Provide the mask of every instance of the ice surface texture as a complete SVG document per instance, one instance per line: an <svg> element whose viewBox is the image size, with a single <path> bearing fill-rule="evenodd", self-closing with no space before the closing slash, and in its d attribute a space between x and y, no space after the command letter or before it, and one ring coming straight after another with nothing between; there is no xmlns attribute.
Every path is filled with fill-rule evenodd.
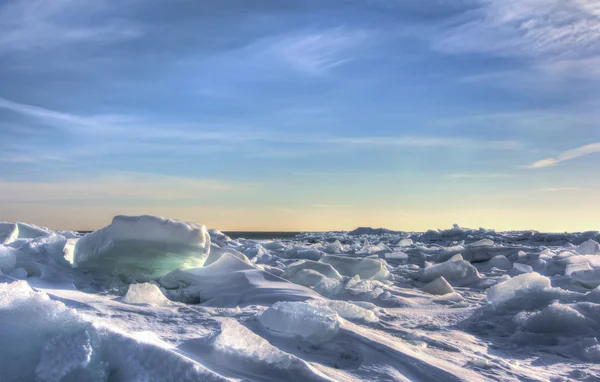
<svg viewBox="0 0 600 382"><path fill-rule="evenodd" d="M600 258L598 233L548 234L531 231L507 232L459 227L416 233L364 228L351 232L307 233L280 240L232 239L216 229L208 230L200 224L149 216L131 217L118 216L106 227L85 236L71 231L54 231L24 223L0 223L0 381L176 381L244 380L255 381L470 380L594 380L600 373Z"/></svg>

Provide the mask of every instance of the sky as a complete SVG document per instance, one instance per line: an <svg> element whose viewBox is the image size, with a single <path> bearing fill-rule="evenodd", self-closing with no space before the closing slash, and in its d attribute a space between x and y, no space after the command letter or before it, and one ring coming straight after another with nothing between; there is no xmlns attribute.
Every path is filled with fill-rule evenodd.
<svg viewBox="0 0 600 382"><path fill-rule="evenodd" d="M600 3L596 0L237 0L204 1L98 0L0 0L0 220L29 222L58 229L92 229L103 227L117 214L152 214L196 222L223 230L338 230L369 226L415 231L452 226L565 231L600 230Z"/></svg>

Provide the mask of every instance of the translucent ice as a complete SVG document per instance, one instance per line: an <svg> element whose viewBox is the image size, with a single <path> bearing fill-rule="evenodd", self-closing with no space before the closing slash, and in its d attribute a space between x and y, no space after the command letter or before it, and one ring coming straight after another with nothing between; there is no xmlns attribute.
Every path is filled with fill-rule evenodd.
<svg viewBox="0 0 600 382"><path fill-rule="evenodd" d="M338 314L333 310L325 306L316 306L311 304L300 302L277 302L261 314L259 318L260 323L266 328L279 335L289 337L299 337L314 345L318 345L331 340L337 333L339 329L340 323Z"/></svg>
<svg viewBox="0 0 600 382"><path fill-rule="evenodd" d="M550 280L546 277L534 272L519 275L493 286L488 290L487 297L487 302L494 304L499 304L510 300L516 297L524 295L534 291L542 290L551 287Z"/></svg>

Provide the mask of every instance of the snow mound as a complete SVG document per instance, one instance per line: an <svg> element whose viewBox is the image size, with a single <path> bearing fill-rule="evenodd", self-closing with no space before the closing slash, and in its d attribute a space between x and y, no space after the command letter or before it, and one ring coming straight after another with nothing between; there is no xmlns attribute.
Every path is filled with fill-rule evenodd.
<svg viewBox="0 0 600 382"><path fill-rule="evenodd" d="M50 231L46 229L30 224L24 223L0 222L0 244L9 244L14 242L20 239L33 239L50 235Z"/></svg>
<svg viewBox="0 0 600 382"><path fill-rule="evenodd" d="M432 265L426 268L420 278L421 281L428 283L440 277L444 277L452 286L465 286L470 285L480 280L480 276L476 268L467 261L465 260L456 260Z"/></svg>
<svg viewBox="0 0 600 382"><path fill-rule="evenodd" d="M0 284L0 344L0 356L2 371L2 381L10 382L27 381L106 381L109 376L118 376L118 380L203 381L225 381L226 379L205 368L201 365L169 350L166 344L147 343L89 321L72 309L68 309L63 303L51 300L45 293L33 291L24 280L9 284Z"/></svg>
<svg viewBox="0 0 600 382"><path fill-rule="evenodd" d="M331 265L326 263L308 260L301 260L290 265L285 269L282 277L289 279L293 278L297 273L303 270L312 270L317 272L327 277L332 278L338 280L342 280L342 277L338 271Z"/></svg>
<svg viewBox="0 0 600 382"><path fill-rule="evenodd" d="M330 264L332 266L342 275L350 277L353 277L357 275L362 279L366 279L385 280L389 278L389 272L387 269L387 264L384 260L371 258L357 258L331 255L327 255L322 257L320 261L326 264Z"/></svg>
<svg viewBox="0 0 600 382"><path fill-rule="evenodd" d="M168 300L157 286L153 284L149 283L142 283L138 284L130 284L127 292L123 299L124 302L132 304L142 304L159 305L163 305L168 302Z"/></svg>
<svg viewBox="0 0 600 382"><path fill-rule="evenodd" d="M312 304L300 302L277 302L262 313L259 317L259 321L263 327L278 335L286 337L298 337L314 345L319 345L329 341L338 333L340 324L339 317L335 311L325 306L316 306Z"/></svg>
<svg viewBox="0 0 600 382"><path fill-rule="evenodd" d="M444 295L450 293L454 293L455 291L451 285L445 280L443 276L440 276L424 286L425 287L421 288L424 292L435 295Z"/></svg>
<svg viewBox="0 0 600 382"><path fill-rule="evenodd" d="M216 262L204 267L176 270L162 277L159 282L164 288L168 289L167 296L173 300L180 300L186 302L202 302L206 304L220 306L242 306L251 304L268 305L278 301L299 301L314 298L321 298L315 292L305 287L297 285L263 270L254 267L242 261L231 254L225 253Z"/></svg>
<svg viewBox="0 0 600 382"><path fill-rule="evenodd" d="M493 286L488 290L487 297L487 301L492 304L500 304L508 301L516 297L528 294L529 293L551 287L550 280L546 277L534 272L519 275Z"/></svg>

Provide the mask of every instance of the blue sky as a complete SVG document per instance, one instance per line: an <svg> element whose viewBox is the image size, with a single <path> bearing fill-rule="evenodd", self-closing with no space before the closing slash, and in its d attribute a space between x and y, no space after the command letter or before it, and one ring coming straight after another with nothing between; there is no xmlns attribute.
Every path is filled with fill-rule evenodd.
<svg viewBox="0 0 600 382"><path fill-rule="evenodd" d="M307 0L142 1L0 0L0 219L29 221L57 228L97 228L119 213L151 213L200 222L220 229L348 229L362 224L409 230L446 227L453 223L502 229L582 230L599 229L600 107L600 4L590 0L460 0L373 0L317 1Z"/></svg>

